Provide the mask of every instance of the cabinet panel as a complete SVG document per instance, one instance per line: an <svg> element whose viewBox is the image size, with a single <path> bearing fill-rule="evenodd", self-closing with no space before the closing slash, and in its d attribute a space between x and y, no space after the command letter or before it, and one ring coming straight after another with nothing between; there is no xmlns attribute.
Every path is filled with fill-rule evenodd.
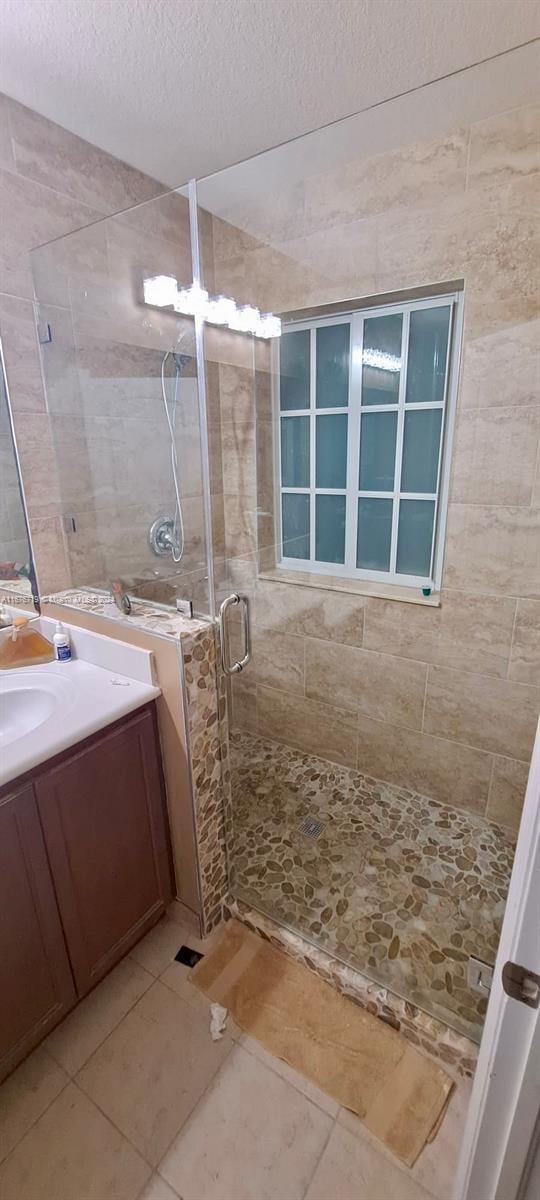
<svg viewBox="0 0 540 1200"><path fill-rule="evenodd" d="M110 969L160 916L170 898L168 846L160 762L153 710L146 709L42 774L34 785L78 994L83 995Z"/></svg>
<svg viewBox="0 0 540 1200"><path fill-rule="evenodd" d="M75 1003L76 995L66 950L36 804L32 787L28 786L0 800L0 1079L4 1077L45 1035Z"/></svg>

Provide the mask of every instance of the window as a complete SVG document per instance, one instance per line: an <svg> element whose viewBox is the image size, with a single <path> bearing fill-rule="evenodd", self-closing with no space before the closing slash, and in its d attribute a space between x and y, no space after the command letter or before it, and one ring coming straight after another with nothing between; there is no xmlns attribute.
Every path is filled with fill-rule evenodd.
<svg viewBox="0 0 540 1200"><path fill-rule="evenodd" d="M447 487L450 416L456 384L455 342L456 310L461 306L459 293L284 325L279 345L279 434L277 451L281 540L280 567L420 587L439 587L442 560L442 544Z"/></svg>

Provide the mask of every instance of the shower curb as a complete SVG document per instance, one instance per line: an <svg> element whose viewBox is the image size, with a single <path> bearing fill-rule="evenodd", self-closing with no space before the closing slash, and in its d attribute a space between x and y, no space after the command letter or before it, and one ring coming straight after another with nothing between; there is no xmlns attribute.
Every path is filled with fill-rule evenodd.
<svg viewBox="0 0 540 1200"><path fill-rule="evenodd" d="M344 995L403 1034L406 1040L444 1065L452 1075L470 1077L475 1073L478 1050L477 1045L421 1009L374 982L355 969L346 965L315 946L299 935L277 924L268 917L235 898L230 897L224 906L223 919L234 918L318 975Z"/></svg>

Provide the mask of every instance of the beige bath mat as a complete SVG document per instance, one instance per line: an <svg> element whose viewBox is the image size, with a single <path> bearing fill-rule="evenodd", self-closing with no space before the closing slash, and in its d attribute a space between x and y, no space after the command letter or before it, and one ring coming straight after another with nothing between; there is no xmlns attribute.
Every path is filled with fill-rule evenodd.
<svg viewBox="0 0 540 1200"><path fill-rule="evenodd" d="M419 1054L401 1035L341 995L314 973L234 921L229 921L217 946L195 966L191 981L213 1001L229 1009L238 1025L345 1107L358 1114L365 1126L405 1163L412 1166L439 1121L453 1086L452 1080L435 1063Z"/></svg>

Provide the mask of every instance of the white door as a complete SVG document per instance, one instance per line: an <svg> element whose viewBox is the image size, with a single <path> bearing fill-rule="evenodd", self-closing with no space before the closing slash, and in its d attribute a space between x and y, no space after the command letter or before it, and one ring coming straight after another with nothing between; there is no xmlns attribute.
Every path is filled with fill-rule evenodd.
<svg viewBox="0 0 540 1200"><path fill-rule="evenodd" d="M540 979L540 726L539 722L494 975L455 1186L454 1200L516 1200L523 1193L521 1187L533 1143L540 1106L540 985L534 978ZM518 971L513 972L517 982L509 987L524 991L528 1004L507 994L503 985L503 970L506 964L514 964L530 973L520 988Z"/></svg>

